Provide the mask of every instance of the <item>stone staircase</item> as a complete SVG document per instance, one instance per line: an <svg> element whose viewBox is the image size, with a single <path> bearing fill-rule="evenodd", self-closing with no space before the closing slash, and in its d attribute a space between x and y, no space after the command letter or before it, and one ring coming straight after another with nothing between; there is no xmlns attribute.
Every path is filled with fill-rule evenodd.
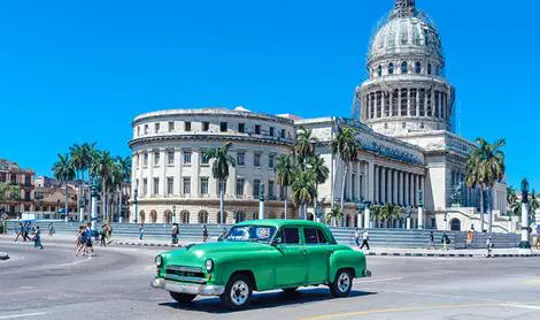
<svg viewBox="0 0 540 320"><path fill-rule="evenodd" d="M429 242L429 235L431 230L378 229L369 229L370 246L374 248L426 248ZM166 241L170 240L171 225L165 224L144 224L144 240L159 240ZM137 240L139 231L139 225L128 223L112 223L113 237ZM180 225L180 240L187 242L202 242L202 224L190 224L188 225ZM520 236L513 234L492 233L492 237L496 248L516 248ZM338 243L354 245L354 228L331 228L335 238ZM451 241L448 249L465 249L465 232L446 231ZM54 222L55 231L59 234L71 234L75 237L79 222ZM222 234L225 228L229 228L233 225L226 225L208 224L207 227L210 240L214 240ZM484 248L487 234L477 233L472 248ZM433 230L436 248L441 247L441 238L445 231ZM8 221L7 225L9 232L13 233L19 221ZM42 233L47 233L49 221L39 221Z"/></svg>

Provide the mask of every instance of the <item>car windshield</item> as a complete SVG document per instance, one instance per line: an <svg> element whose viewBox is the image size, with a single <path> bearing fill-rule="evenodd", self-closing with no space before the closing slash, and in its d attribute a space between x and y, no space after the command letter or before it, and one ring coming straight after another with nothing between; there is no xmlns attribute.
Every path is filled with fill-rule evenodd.
<svg viewBox="0 0 540 320"><path fill-rule="evenodd" d="M232 227L222 239L222 241L241 242L252 242L269 243L271 239L276 231L276 227L262 226L235 226L237 227Z"/></svg>

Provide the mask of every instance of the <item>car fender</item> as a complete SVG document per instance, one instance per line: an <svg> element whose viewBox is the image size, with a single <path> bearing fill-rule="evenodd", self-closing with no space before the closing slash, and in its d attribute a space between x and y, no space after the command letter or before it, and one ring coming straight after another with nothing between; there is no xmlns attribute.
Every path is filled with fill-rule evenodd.
<svg viewBox="0 0 540 320"><path fill-rule="evenodd" d="M355 278L359 278L364 276L364 271L366 268L366 260L365 255L361 252L356 251L352 250L338 250L333 253L330 257L329 282L334 282L336 275L337 271L344 268L353 269Z"/></svg>

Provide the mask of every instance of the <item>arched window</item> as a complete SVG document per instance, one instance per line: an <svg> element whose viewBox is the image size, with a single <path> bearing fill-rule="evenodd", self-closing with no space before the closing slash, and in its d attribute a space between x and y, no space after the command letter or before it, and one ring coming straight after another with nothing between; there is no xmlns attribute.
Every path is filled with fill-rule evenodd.
<svg viewBox="0 0 540 320"><path fill-rule="evenodd" d="M420 74L421 72L421 64L418 60L415 64L415 72L416 74Z"/></svg>
<svg viewBox="0 0 540 320"><path fill-rule="evenodd" d="M245 220L246 216L244 212L240 211L241 212L235 212L235 223L237 223L241 222Z"/></svg>
<svg viewBox="0 0 540 320"><path fill-rule="evenodd" d="M427 71L428 75L431 75L432 73L432 65L430 64L428 64Z"/></svg>
<svg viewBox="0 0 540 320"><path fill-rule="evenodd" d="M401 65L401 73L403 74L407 74L408 72L408 63L405 61L403 61Z"/></svg>
<svg viewBox="0 0 540 320"><path fill-rule="evenodd" d="M139 214L139 223L145 223L145 214L144 210L141 210Z"/></svg>
<svg viewBox="0 0 540 320"><path fill-rule="evenodd" d="M151 223L156 223L157 221L157 212L154 210L152 210L150 214L151 218Z"/></svg>
<svg viewBox="0 0 540 320"><path fill-rule="evenodd" d="M217 222L220 224L226 224L227 222L227 212L224 212L223 217L223 221L221 221L222 218L220 212L218 212L217 215Z"/></svg>
<svg viewBox="0 0 540 320"><path fill-rule="evenodd" d="M382 75L382 67L380 64L377 69L377 73L380 78Z"/></svg>
<svg viewBox="0 0 540 320"><path fill-rule="evenodd" d="M164 223L170 224L171 222L172 224L172 212L170 210L166 210L164 213Z"/></svg>
<svg viewBox="0 0 540 320"><path fill-rule="evenodd" d="M461 231L461 221L459 219L455 218L450 221L450 229L453 231Z"/></svg>
<svg viewBox="0 0 540 320"><path fill-rule="evenodd" d="M393 73L394 75L394 64L392 63L391 62L388 66L388 74L392 75Z"/></svg>
<svg viewBox="0 0 540 320"><path fill-rule="evenodd" d="M190 213L187 211L185 210L180 213L181 219L181 223L184 224L189 224L190 222Z"/></svg>
<svg viewBox="0 0 540 320"><path fill-rule="evenodd" d="M208 212L203 210L204 211L200 211L198 215L198 220L199 224L207 224L208 222Z"/></svg>

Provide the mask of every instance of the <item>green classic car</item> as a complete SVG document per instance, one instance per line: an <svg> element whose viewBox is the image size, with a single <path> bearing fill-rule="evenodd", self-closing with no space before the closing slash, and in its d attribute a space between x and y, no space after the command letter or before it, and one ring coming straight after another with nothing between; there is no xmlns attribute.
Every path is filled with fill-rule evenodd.
<svg viewBox="0 0 540 320"><path fill-rule="evenodd" d="M371 272L367 268L365 255L361 252L355 251L348 246L337 244L330 230L323 224L309 221L293 220L258 220L243 222L235 225L221 238L219 242L193 245L184 248L163 253L156 257L157 274L150 286L169 291L172 298L181 303L188 304L198 295L207 296L219 296L224 304L231 309L238 309L247 305L250 301L253 291L263 291L281 289L287 292L293 292L300 286L325 285L329 286L331 294L335 297L348 297L353 285L353 279L370 276Z"/></svg>

